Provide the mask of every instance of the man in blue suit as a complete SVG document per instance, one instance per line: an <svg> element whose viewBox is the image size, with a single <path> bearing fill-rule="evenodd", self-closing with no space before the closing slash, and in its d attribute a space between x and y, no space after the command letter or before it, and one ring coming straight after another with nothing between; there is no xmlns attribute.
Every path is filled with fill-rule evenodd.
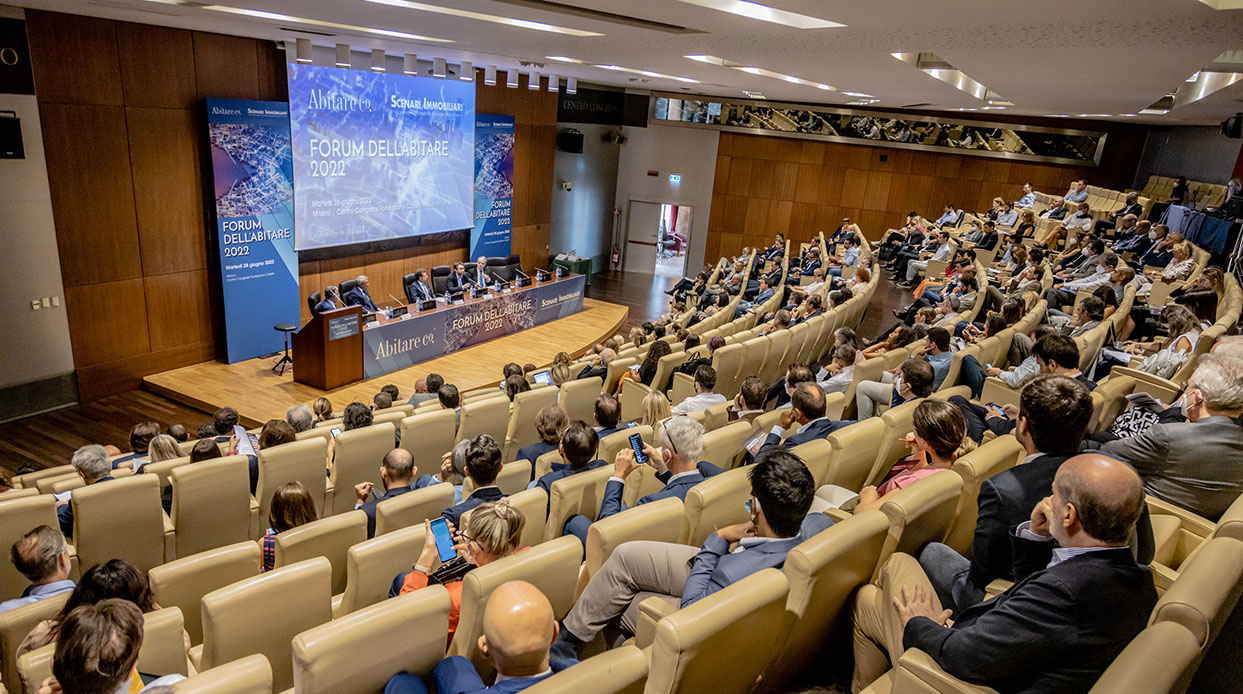
<svg viewBox="0 0 1243 694"><path fill-rule="evenodd" d="M678 416L667 419L657 432L658 449L644 443L644 453L648 458L648 464L657 469L656 478L666 485L659 491L640 498L637 505L672 497L684 500L691 487L708 477L719 474L723 471L712 463L700 462L704 432L704 426L689 417ZM628 447L619 451L614 462L614 476L608 479L597 520L601 520L629 509L622 501L625 478L640 467L632 450ZM592 521L585 516L577 515L567 521L564 532L577 536L585 545L588 529Z"/></svg>
<svg viewBox="0 0 1243 694"><path fill-rule="evenodd" d="M497 501L505 495L496 484L496 479L502 468L502 452L499 445L490 435L482 434L472 439L466 452L465 474L472 480L475 488L471 495L459 503L444 510L440 515L455 526L461 528L461 515L484 503Z"/></svg>
<svg viewBox="0 0 1243 694"><path fill-rule="evenodd" d="M740 301L736 309L735 317L739 318L753 311L756 307L769 299L774 295L774 291L772 287L772 281L767 277L761 277L758 284L758 293L749 301Z"/></svg>
<svg viewBox="0 0 1243 694"><path fill-rule="evenodd" d="M407 296L413 302L421 302L430 300L435 298L432 288L428 281L427 272L421 268L416 270L414 280L407 287Z"/></svg>
<svg viewBox="0 0 1243 694"><path fill-rule="evenodd" d="M380 469L381 479L385 489L384 495L371 499L374 484L366 480L354 486L357 499L355 509L363 510L367 517L367 537L371 538L375 536L376 506L381 502L412 490L412 480L415 469L411 454L403 448L395 448L384 456Z"/></svg>
<svg viewBox="0 0 1243 694"><path fill-rule="evenodd" d="M552 463L550 472L542 476L535 482L535 486L544 490L551 501L551 486L556 481L584 471L597 469L605 465L606 461L595 458L598 448L598 436L591 426L580 420L574 420L562 431L559 446L559 452L564 463Z"/></svg>
<svg viewBox="0 0 1243 694"><path fill-rule="evenodd" d="M670 543L639 541L625 543L618 547L593 577L565 619L552 655L573 658L579 645L592 639L607 626L616 622L623 632L634 633L641 601L654 594L685 607L765 568L781 568L789 550L832 525L831 519L821 513L808 514L816 486L807 467L789 451L778 449L769 453L748 470L752 493L747 505L751 519L746 522L718 529L704 541L701 549Z"/></svg>
<svg viewBox="0 0 1243 694"><path fill-rule="evenodd" d="M338 286L334 285L330 285L324 288L323 299L316 307L316 313L321 313L338 309L344 306L340 299Z"/></svg>
<svg viewBox="0 0 1243 694"><path fill-rule="evenodd" d="M521 691L577 663L575 659L556 659L550 656L550 646L556 641L559 631L550 602L536 587L526 581L510 581L497 587L486 603L483 618L483 633L478 644L480 651L496 669L496 682L487 687L469 659L462 656L451 656L441 661L435 668L433 676L438 694L480 694L484 692L511 694ZM427 694L427 687L416 675L400 673L390 678L384 694Z"/></svg>
<svg viewBox="0 0 1243 694"><path fill-rule="evenodd" d="M346 305L357 305L363 307L364 311L372 313L378 311L378 307L374 303L369 293L369 285L368 276L361 275L356 278L357 283L343 298Z"/></svg>
<svg viewBox="0 0 1243 694"><path fill-rule="evenodd" d="M799 383L791 397L792 408L782 413L778 423L771 431L757 453L760 457L767 451L781 447L790 448L818 439L825 439L835 431L854 422L847 420L835 422L826 417L826 400L823 390L814 381ZM796 422L801 426L798 432L785 438L785 432Z"/></svg>

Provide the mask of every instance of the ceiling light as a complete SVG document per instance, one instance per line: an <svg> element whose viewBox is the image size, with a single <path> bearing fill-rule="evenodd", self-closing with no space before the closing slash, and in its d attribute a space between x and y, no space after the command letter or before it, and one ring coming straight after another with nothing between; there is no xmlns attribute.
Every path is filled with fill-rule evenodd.
<svg viewBox="0 0 1243 694"><path fill-rule="evenodd" d="M472 82L475 80L475 70L472 62L468 61L463 61L459 66L459 80L463 81Z"/></svg>
<svg viewBox="0 0 1243 694"><path fill-rule="evenodd" d="M720 11L748 18L782 25L800 29L840 28L846 25L806 15L774 8L757 3L744 0L677 0L684 3Z"/></svg>
<svg viewBox="0 0 1243 694"><path fill-rule="evenodd" d="M836 91L836 88L826 84L806 80L795 76L783 74L751 65L745 65L716 56L697 54L682 56L687 59L709 64L732 68L747 73L781 80L787 82L829 91ZM850 93L859 96L869 96L864 94Z"/></svg>
<svg viewBox="0 0 1243 694"><path fill-rule="evenodd" d="M348 44L336 44L336 54L335 65L338 67L350 68L351 64L351 53L349 45Z"/></svg>
<svg viewBox="0 0 1243 694"><path fill-rule="evenodd" d="M1163 109L1143 109L1138 113L1141 115L1165 115L1170 111Z"/></svg>
<svg viewBox="0 0 1243 694"><path fill-rule="evenodd" d="M1044 117L1059 118L1064 118L1069 117L1068 114L1048 114Z"/></svg>
<svg viewBox="0 0 1243 694"><path fill-rule="evenodd" d="M1014 105L993 91L956 68L935 54L931 53L890 53L892 57L907 63L933 77L978 99L984 100L991 104Z"/></svg>
<svg viewBox="0 0 1243 694"><path fill-rule="evenodd" d="M862 98L872 98L872 95L864 93L853 91L842 91L841 94L848 96Z"/></svg>
<svg viewBox="0 0 1243 694"><path fill-rule="evenodd" d="M554 74L550 74L548 78L548 84L547 91L555 93L559 91L559 77Z"/></svg>
<svg viewBox="0 0 1243 694"><path fill-rule="evenodd" d="M408 53L403 56L403 73L407 75L417 75L417 55Z"/></svg>
<svg viewBox="0 0 1243 694"><path fill-rule="evenodd" d="M540 73L536 71L531 71L528 76L528 90L540 90Z"/></svg>
<svg viewBox="0 0 1243 694"><path fill-rule="evenodd" d="M571 95L577 93L577 77L568 77L566 83L566 93Z"/></svg>
<svg viewBox="0 0 1243 694"><path fill-rule="evenodd" d="M506 71L507 80L505 85L509 88L518 88L518 70L511 68Z"/></svg>
<svg viewBox="0 0 1243 694"><path fill-rule="evenodd" d="M433 61L433 67L432 76L435 78L445 78L447 75L447 62L445 58L441 57L436 57Z"/></svg>
<svg viewBox="0 0 1243 694"><path fill-rule="evenodd" d="M1078 117L1083 118L1095 118L1112 117L1112 114L1104 113L1102 114L1078 114Z"/></svg>
<svg viewBox="0 0 1243 694"><path fill-rule="evenodd" d="M371 54L371 71L381 72L386 71L386 55L384 49L372 49Z"/></svg>
<svg viewBox="0 0 1243 694"><path fill-rule="evenodd" d="M304 64L312 63L312 45L310 40L305 38L296 38L296 62Z"/></svg>
<svg viewBox="0 0 1243 694"><path fill-rule="evenodd" d="M767 97L760 92L747 90L742 90L745 95L751 98L756 99L766 99Z"/></svg>
<svg viewBox="0 0 1243 694"><path fill-rule="evenodd" d="M483 21L515 27L581 37L591 37L604 36L604 34L532 21L506 17L406 0L365 0L371 3Z"/></svg>
<svg viewBox="0 0 1243 694"><path fill-rule="evenodd" d="M392 30L373 28L296 16L279 13L220 5L202 5L200 9L270 20L285 23L291 23L343 30L349 32L371 34L386 37L418 41L442 43L451 43L455 41ZM146 0L150 2L160 0Z"/></svg>
<svg viewBox="0 0 1243 694"><path fill-rule="evenodd" d="M546 56L546 59L555 61L562 62L577 64L584 64L584 61L577 59L564 56Z"/></svg>
<svg viewBox="0 0 1243 694"><path fill-rule="evenodd" d="M1137 114L1133 113L1128 113L1126 114L1120 114L1120 116L1125 117L1136 117Z"/></svg>
<svg viewBox="0 0 1243 694"><path fill-rule="evenodd" d="M484 84L487 86L495 86L497 83L497 67L494 65L488 65L485 69Z"/></svg>
<svg viewBox="0 0 1243 694"><path fill-rule="evenodd" d="M658 78L698 84L699 81L691 78L669 75L648 70L642 70L614 65L608 65L598 64L594 67L610 70L625 72Z"/></svg>

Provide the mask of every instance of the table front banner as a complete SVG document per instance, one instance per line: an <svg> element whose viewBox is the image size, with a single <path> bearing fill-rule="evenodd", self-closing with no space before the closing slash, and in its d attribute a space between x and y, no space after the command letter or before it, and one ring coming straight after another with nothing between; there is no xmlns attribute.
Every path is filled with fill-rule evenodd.
<svg viewBox="0 0 1243 694"><path fill-rule="evenodd" d="M584 293L584 277L576 277L494 297L489 300L469 303L429 313L411 313L408 318L364 330L363 350L364 378L373 378L454 352L459 349L518 332L554 320L572 315L582 310Z"/></svg>

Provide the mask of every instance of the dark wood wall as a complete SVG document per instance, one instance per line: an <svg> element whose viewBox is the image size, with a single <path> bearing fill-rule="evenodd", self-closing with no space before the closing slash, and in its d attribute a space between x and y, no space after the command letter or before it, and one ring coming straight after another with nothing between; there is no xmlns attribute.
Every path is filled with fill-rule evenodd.
<svg viewBox="0 0 1243 694"><path fill-rule="evenodd" d="M215 358L222 353L223 340L203 105L205 97L286 100L284 54L268 41L30 10L26 15L48 170L69 325L81 399L88 400L139 386L141 376ZM526 90L525 81L520 89L478 86L477 111L516 116L513 246L527 264L546 264L555 136L556 94ZM372 277L373 293L400 293L400 275L415 268L464 259L469 249L460 241L427 243L400 250L301 264L304 291L365 272Z"/></svg>
<svg viewBox="0 0 1243 694"><path fill-rule="evenodd" d="M866 236L874 241L887 229L900 225L911 210L936 218L947 201L970 210L988 210L994 197L1017 201L1023 184L1030 181L1037 191L1064 192L1073 178L1086 178L1091 184L1120 189L1130 185L1143 147L1143 128L1132 126L1111 129L1101 167L1071 167L964 155L723 132L720 137L705 259L736 254L744 247L771 244L773 235L781 230L795 242L807 240L820 231L832 232L846 216L858 223Z"/></svg>

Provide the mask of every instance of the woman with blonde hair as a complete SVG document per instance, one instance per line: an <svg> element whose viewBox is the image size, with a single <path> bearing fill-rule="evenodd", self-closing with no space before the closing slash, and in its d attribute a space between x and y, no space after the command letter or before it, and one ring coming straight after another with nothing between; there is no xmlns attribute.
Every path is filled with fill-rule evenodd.
<svg viewBox="0 0 1243 694"><path fill-rule="evenodd" d="M318 397L313 403L312 408L315 418L315 422L312 426L316 426L320 423L334 419L334 415L332 403L325 397Z"/></svg>
<svg viewBox="0 0 1243 694"><path fill-rule="evenodd" d="M554 386L559 386L568 381L574 380L570 367L572 363L572 359L566 352L562 351L557 353L554 358L550 370L550 374L551 380Z"/></svg>
<svg viewBox="0 0 1243 694"><path fill-rule="evenodd" d="M1185 240L1173 245L1173 257L1169 264L1161 271L1161 279L1168 280L1180 280L1185 279L1191 274L1195 267L1192 250L1192 244Z"/></svg>
<svg viewBox="0 0 1243 694"><path fill-rule="evenodd" d="M269 571L274 567L275 555L275 536L282 532L317 520L318 516L315 504L310 494L300 481L292 481L280 487L274 492L269 512L269 528L261 540L263 571Z"/></svg>
<svg viewBox="0 0 1243 694"><path fill-rule="evenodd" d="M148 462L153 463L161 462L177 458L182 457L177 441L172 436L165 434L161 434L154 437L149 444Z"/></svg>
<svg viewBox="0 0 1243 694"><path fill-rule="evenodd" d="M454 534L460 544L455 546L459 556L474 567L484 566L519 552L525 517L520 510L511 506L507 496L495 502L482 504L471 511L461 532ZM411 571L397 576L390 591L390 597L415 591L426 587L435 573L431 568L438 558L437 544L429 521L425 521L425 538L423 548ZM460 576L443 581L451 602L448 630L448 642L452 641L459 620L462 597L462 581ZM456 530L450 525L450 533Z"/></svg>
<svg viewBox="0 0 1243 694"><path fill-rule="evenodd" d="M640 424L655 427L656 424L671 416L671 411L670 404L667 398L663 393L657 391L653 391L646 395L641 405L642 415L640 419Z"/></svg>
<svg viewBox="0 0 1243 694"><path fill-rule="evenodd" d="M1202 325L1191 310L1182 305L1170 304L1161 309L1159 320L1166 325L1167 338L1150 342L1132 342L1125 345L1124 350L1133 355L1141 355L1150 349L1157 349L1136 366L1138 370L1168 379L1174 375L1194 350L1201 333Z"/></svg>

